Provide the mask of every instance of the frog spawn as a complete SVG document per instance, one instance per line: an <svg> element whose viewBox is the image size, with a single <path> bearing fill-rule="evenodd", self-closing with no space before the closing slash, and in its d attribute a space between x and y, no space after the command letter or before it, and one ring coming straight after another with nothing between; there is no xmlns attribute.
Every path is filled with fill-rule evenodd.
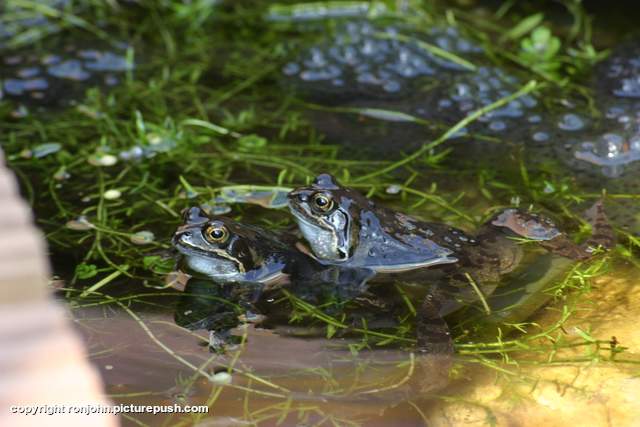
<svg viewBox="0 0 640 427"><path fill-rule="evenodd" d="M443 121L448 125L452 125L474 111L507 97L523 86L524 82L512 75L495 67L479 65L473 72L457 63L435 55L424 49L415 41L409 41L401 36L415 37L402 27L380 26L364 21L352 21L340 28L332 38L303 52L297 60L284 65L283 73L308 92L323 95L328 93L349 94L384 96L401 97L402 103L387 109L429 120ZM469 130L485 132L519 143L528 141L532 147L555 146L571 167L580 170L591 169L613 179L621 176L628 165L640 159L640 102L636 101L640 96L640 49L625 49L622 54L612 58L607 62L604 75L598 78L596 91L605 92L601 103L611 105L603 123L597 126L579 112L575 104L569 100L559 100L564 110L554 115L542 112L535 97L528 94L485 114L472 124L456 133L453 138L468 134ZM416 37L464 59L471 58L476 65L483 63L482 50L458 34L455 28L433 28L428 35ZM409 91L421 77L436 78L440 87L433 93L426 92L413 102ZM357 108L364 111L378 105L358 101ZM378 120L394 121L388 117L377 115ZM410 140L405 134L402 139Z"/></svg>
<svg viewBox="0 0 640 427"><path fill-rule="evenodd" d="M34 104L58 103L61 97L57 96L61 92L65 93L64 99L68 102L69 98L68 94L76 92L80 94L82 87L87 88L95 85L104 86L114 86L120 82L118 74L131 69L133 65L129 63L125 57L124 50L119 52L99 49L72 49L59 52L52 52L41 55L16 53L18 54L3 57L4 66L1 74L4 78L3 92L6 97L19 101Z"/></svg>
<svg viewBox="0 0 640 427"><path fill-rule="evenodd" d="M613 178L620 177L624 172L626 166L640 159L640 101L634 101L620 99L606 109L603 127L605 131L600 135L583 137L570 147L576 159L600 167L603 175Z"/></svg>
<svg viewBox="0 0 640 427"><path fill-rule="evenodd" d="M583 136L569 147L576 159L599 167L603 175L612 178L620 177L624 172L625 168L632 163L640 160L640 50L636 47L621 49L619 54L612 56L602 67L596 78L596 89L599 93L600 101L604 103L604 119L601 133L594 136Z"/></svg>
<svg viewBox="0 0 640 427"><path fill-rule="evenodd" d="M521 82L513 76L508 75L496 67L479 67L476 72L456 77L450 87L447 96L439 99L437 104L439 110L445 112L448 116L461 117L510 95L521 86ZM478 121L487 123L487 128L493 132L502 132L509 126L509 122L522 118L532 110L537 104L537 100L529 94L508 103L504 106L489 112L480 117Z"/></svg>
<svg viewBox="0 0 640 427"><path fill-rule="evenodd" d="M368 22L356 21L348 23L328 41L312 47L301 55L296 61L287 63L282 70L284 74L295 79L312 91L323 91L315 82L325 83L336 89L356 87L369 92L381 89L384 93L393 94L407 89L411 81L419 77L437 75L446 70L465 70L461 65L434 55L413 41L404 41L400 35L400 29L392 26L377 28ZM478 53L480 49L468 41L460 37L454 28L432 30L429 35L427 41L447 51L462 53Z"/></svg>
<svg viewBox="0 0 640 427"><path fill-rule="evenodd" d="M87 88L94 86L113 86L119 83L121 73L132 69L133 65L126 58L125 51L127 46L123 44L104 46L102 42L95 41L91 44L82 43L81 47L63 45L56 34L63 30L56 20L51 19L36 8L16 6L10 2L5 8L5 15L0 16L0 48L4 50L0 63L0 79L2 83L0 90L0 100L4 97L28 104L40 105L67 103L74 93L81 97ZM22 45L32 42L31 37L43 38L39 42L44 45L44 53L34 53L18 49L13 51L14 44ZM36 3L60 14L70 2L69 0L42 0ZM18 116L27 114L26 108L23 106L15 111ZM56 47L48 49L51 44Z"/></svg>
<svg viewBox="0 0 640 427"><path fill-rule="evenodd" d="M522 80L496 67L478 64L482 63L482 49L460 35L454 27L432 28L427 35L416 35L399 26L380 26L364 21L353 21L339 28L332 37L302 52L295 61L287 63L282 70L287 79L311 96L350 95L388 99L411 97L409 89L417 88L421 78L437 79L437 88L418 97L416 101L407 100L392 108L396 114L376 115L377 120L397 121L398 117L407 115L424 119L442 121L450 125L462 119L472 112L513 94L525 84ZM513 133L530 128L530 133L524 137L538 143L550 141L554 131L574 133L589 126L586 119L571 111L556 119L543 115L534 96L527 94L483 115L471 127L475 130L480 130L521 141L522 137ZM418 43L427 43L464 60L471 59L477 67L474 71L460 63L432 53ZM360 103L357 108L365 115L379 106ZM454 137L469 133L467 128L460 130Z"/></svg>

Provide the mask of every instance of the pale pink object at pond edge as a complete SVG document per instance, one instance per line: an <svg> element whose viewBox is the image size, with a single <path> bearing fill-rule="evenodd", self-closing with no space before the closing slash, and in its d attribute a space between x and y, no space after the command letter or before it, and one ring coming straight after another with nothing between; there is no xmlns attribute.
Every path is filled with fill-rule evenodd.
<svg viewBox="0 0 640 427"><path fill-rule="evenodd" d="M29 207L20 199L13 174L4 167L4 159L0 150L0 426L20 427L25 426L81 426L114 427L118 425L118 419L112 415L58 414L25 415L11 413L11 406L54 405L109 405L102 389L102 383L97 371L89 364L86 352L78 335L71 327L66 311L52 300L46 285L50 275L44 238L34 225Z"/></svg>

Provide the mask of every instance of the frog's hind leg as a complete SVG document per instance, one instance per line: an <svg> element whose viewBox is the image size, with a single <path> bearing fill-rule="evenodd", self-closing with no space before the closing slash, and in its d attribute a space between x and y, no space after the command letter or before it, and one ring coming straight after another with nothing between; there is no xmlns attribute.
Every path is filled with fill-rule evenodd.
<svg viewBox="0 0 640 427"><path fill-rule="evenodd" d="M425 297L418 311L416 328L417 344L418 352L430 354L452 354L454 350L450 331L448 325L441 315L443 298L437 289L432 289Z"/></svg>
<svg viewBox="0 0 640 427"><path fill-rule="evenodd" d="M499 215L490 223L494 226L509 229L518 236L537 241L544 248L555 254L577 260L583 260L592 257L596 248L610 249L616 244L613 230L605 214L602 200L598 200L585 214L592 227L592 236L585 242L579 245L575 243L565 234L559 231L551 220L540 215L525 212L515 209L507 209Z"/></svg>
<svg viewBox="0 0 640 427"><path fill-rule="evenodd" d="M424 299L418 311L416 328L417 344L416 372L411 379L411 388L421 395L441 389L449 383L449 373L453 360L454 349L449 329L441 314L444 299L437 288L433 287Z"/></svg>
<svg viewBox="0 0 640 427"><path fill-rule="evenodd" d="M604 204L602 199L600 199L590 208L585 213L585 217L592 226L592 235L584 244L591 247L601 247L605 249L610 249L614 247L616 243L614 230L604 210Z"/></svg>
<svg viewBox="0 0 640 427"><path fill-rule="evenodd" d="M600 248L608 250L615 246L615 238L614 231L608 220L604 211L603 200L598 200L594 205L585 212L585 216L592 227L592 234L585 242L579 245L574 243L568 236L563 233L550 240L541 242L541 246L553 253L559 255L572 259L579 260L585 260L591 258L596 250Z"/></svg>

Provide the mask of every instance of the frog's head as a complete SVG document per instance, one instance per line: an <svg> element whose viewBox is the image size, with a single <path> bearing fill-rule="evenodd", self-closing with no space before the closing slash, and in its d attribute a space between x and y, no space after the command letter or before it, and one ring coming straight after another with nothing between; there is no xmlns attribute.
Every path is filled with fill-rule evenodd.
<svg viewBox="0 0 640 427"><path fill-rule="evenodd" d="M201 208L193 207L183 211L183 224L178 228L173 237L173 244L183 257L183 260L190 271L204 275L217 282L264 282L272 279L274 274L282 272L283 265L275 261L274 256L281 244L265 231L255 227L240 223L225 217L210 217Z"/></svg>
<svg viewBox="0 0 640 427"><path fill-rule="evenodd" d="M355 191L338 184L334 177L328 174L320 174L311 185L297 188L289 193L289 208L296 219L303 235L310 245L317 258L331 262L344 262L350 258L358 244L360 213L363 207L367 207L372 203L363 196Z"/></svg>

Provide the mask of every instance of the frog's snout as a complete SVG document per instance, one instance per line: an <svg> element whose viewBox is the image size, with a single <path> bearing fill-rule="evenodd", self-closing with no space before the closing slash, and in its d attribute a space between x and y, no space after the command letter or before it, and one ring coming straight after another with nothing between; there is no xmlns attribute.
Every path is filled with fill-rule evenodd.
<svg viewBox="0 0 640 427"><path fill-rule="evenodd" d="M185 239L189 239L193 237L193 228L188 226L189 225L183 225L179 227L178 227L172 238L172 243L175 245L179 243Z"/></svg>

